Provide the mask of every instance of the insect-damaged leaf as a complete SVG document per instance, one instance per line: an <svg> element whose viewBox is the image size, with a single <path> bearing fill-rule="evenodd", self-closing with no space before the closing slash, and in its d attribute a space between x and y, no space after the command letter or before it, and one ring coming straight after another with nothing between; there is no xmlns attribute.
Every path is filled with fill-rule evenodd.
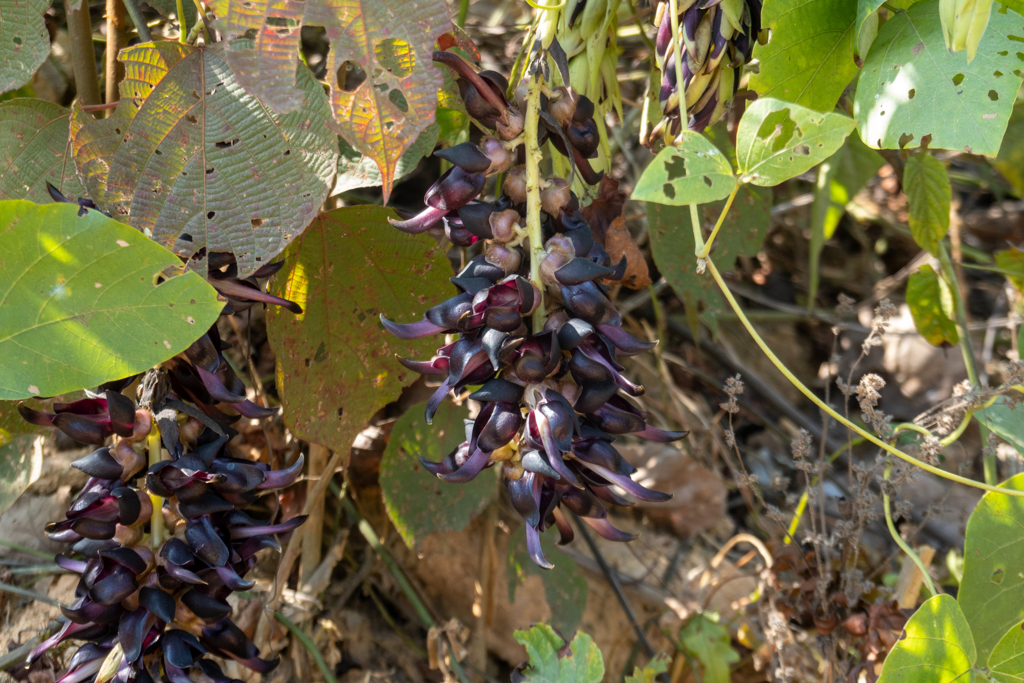
<svg viewBox="0 0 1024 683"><path fill-rule="evenodd" d="M286 253L284 266L272 282L271 292L300 304L305 312L298 314L268 309L268 334L278 360L278 384L288 426L301 438L339 450L348 450L355 435L378 409L395 399L411 375L394 357L429 358L444 339L429 338L408 342L393 337L382 330L379 315L403 323L421 319L425 310L453 293L454 288L446 279L452 274L449 262L435 241L426 235L412 236L396 231L386 220L395 214L378 206L345 207L319 216Z"/></svg>
<svg viewBox="0 0 1024 683"><path fill-rule="evenodd" d="M203 250L234 253L241 277L246 277L282 251L311 222L327 194L337 165L337 138L327 125L330 115L326 96L305 65L298 68L297 79L305 99L302 109L283 116L273 113L239 87L235 75L223 57L223 47L198 48L171 42L159 42L132 47L120 52L127 74L119 89L122 99L110 118L97 120L77 109L72 118L72 148L77 166L97 204L139 230L151 230L153 238L186 258ZM201 255L190 266L205 274L206 262Z"/></svg>
<svg viewBox="0 0 1024 683"><path fill-rule="evenodd" d="M42 100L34 99L16 99L0 103L0 199L26 199L40 204L53 202L46 188L47 181L66 195L77 197L84 192L76 174L74 164L69 154L69 130L70 110Z"/></svg>
<svg viewBox="0 0 1024 683"><path fill-rule="evenodd" d="M452 28L449 13L443 0L405 0L399 3L387 3L380 0L212 0L213 7L228 37L239 37L250 31L257 32L254 44L235 44L225 55L238 73L240 85L279 112L292 111L301 106L301 98L296 91L294 78L302 25L324 26L330 46L326 66L332 108L342 134L352 147L375 160L381 171L385 203L389 197L398 160L433 120L444 75L432 65L431 55L438 38Z"/></svg>
<svg viewBox="0 0 1024 683"><path fill-rule="evenodd" d="M691 131L683 131L674 144L663 149L650 163L637 183L632 196L633 200L648 201L678 206L694 203L706 203L726 198L735 186L736 182L728 159L714 144L701 134Z"/></svg>
<svg viewBox="0 0 1024 683"><path fill-rule="evenodd" d="M223 307L214 289L195 273L184 273L157 284L156 277L170 267L181 269L180 259L134 230L95 211L80 212L78 205L64 203L41 206L20 200L0 202L0 242L5 248L0 264L0 399L8 400L73 391L139 373L183 351L216 321Z"/></svg>
<svg viewBox="0 0 1024 683"><path fill-rule="evenodd" d="M0 0L0 93L16 89L28 82L50 54L50 37L45 25L44 16L50 5L49 0Z"/></svg>

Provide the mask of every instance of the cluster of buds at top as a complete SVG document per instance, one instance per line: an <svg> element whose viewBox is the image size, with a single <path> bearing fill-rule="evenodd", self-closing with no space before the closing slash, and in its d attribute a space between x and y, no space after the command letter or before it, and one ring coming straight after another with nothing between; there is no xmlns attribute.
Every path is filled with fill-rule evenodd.
<svg viewBox="0 0 1024 683"><path fill-rule="evenodd" d="M652 133L653 139L664 133L674 138L680 133L684 119L689 129L699 132L718 121L728 110L733 97L739 86L742 66L750 61L755 43L762 38L761 14L762 0L677 0L679 35L674 34L671 6L667 0L662 0L658 6L655 19L658 30L656 40L657 62L663 76L659 95L664 117ZM677 74L675 56L678 49L681 57L681 74Z"/></svg>
<svg viewBox="0 0 1024 683"><path fill-rule="evenodd" d="M608 523L606 504L629 504L613 487L648 501L666 500L669 496L643 488L630 478L635 470L611 445L619 435L632 434L663 443L684 437L686 433L661 431L647 424L646 415L621 394L640 396L644 388L629 381L618 359L654 348L627 333L602 281L617 281L625 275L626 260L614 264L581 213L579 200L564 178L549 178L530 190L523 166L509 168L500 195L494 202L470 198L456 206L446 204L445 227L453 242L479 251L453 279L457 295L429 309L421 321L401 325L381 317L386 330L403 340L435 335L459 335L426 360L399 359L407 368L442 381L425 408L428 423L449 393L475 387L468 397L480 405L476 417L465 424L465 441L440 462L421 460L425 468L447 483L468 482L489 466L499 466L513 506L525 521L529 555L539 566L550 567L541 550L540 533L556 524L565 543L574 535L562 508L574 512L601 535L614 541L633 538ZM568 89L545 92L541 117L554 140L561 139L584 159L596 146L597 128L592 126L592 108ZM542 249L523 250L529 191L539 192ZM453 161L460 146L436 154ZM531 282L529 258L538 259ZM548 314L544 319L534 314L542 305Z"/></svg>
<svg viewBox="0 0 1024 683"><path fill-rule="evenodd" d="M214 327L182 354L142 376L134 401L121 393L136 377L111 383L73 404L54 403L49 413L35 411L22 404L18 410L29 423L54 426L76 440L100 447L71 465L89 476L63 520L46 526L46 536L69 546L56 560L58 566L80 575L73 605L61 609L67 621L59 631L31 651L30 662L67 638L87 641L73 654L59 683L75 683L92 680L230 683L231 679L206 654L232 659L259 673L269 672L278 662L260 659L258 648L232 620L228 596L255 586L244 578L263 549L281 550L275 536L298 527L305 517L276 522L279 511L275 490L289 485L301 474L302 458L283 471L233 455L227 443L233 433L229 408L246 417L262 417L271 412L247 400L243 386L221 353L226 348ZM266 299L254 282L236 279L226 261L211 277L226 285L229 304L236 310Z"/></svg>
<svg viewBox="0 0 1024 683"><path fill-rule="evenodd" d="M989 21L994 0L940 0L939 5L940 20L947 49L954 52L966 51L968 64L974 58ZM861 58L865 58L866 54L861 54Z"/></svg>

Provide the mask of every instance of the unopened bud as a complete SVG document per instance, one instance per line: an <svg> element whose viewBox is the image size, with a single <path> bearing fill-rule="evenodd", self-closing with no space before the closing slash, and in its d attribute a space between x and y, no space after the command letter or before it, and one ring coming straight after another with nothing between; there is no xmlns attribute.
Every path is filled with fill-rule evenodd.
<svg viewBox="0 0 1024 683"><path fill-rule="evenodd" d="M541 191L541 207L544 212L552 216L558 216L561 211L569 202L571 198L571 192L568 182L562 178L554 178L549 181L550 185L545 189Z"/></svg>
<svg viewBox="0 0 1024 683"><path fill-rule="evenodd" d="M561 86L554 90L561 95L554 99L549 100L547 109L560 125L564 126L571 121L576 109L576 103L574 93L568 88Z"/></svg>
<svg viewBox="0 0 1024 683"><path fill-rule="evenodd" d="M490 215L488 220L491 228L494 241L503 244L508 242L515 238L516 232L515 228L517 227L520 219L519 213L513 209L507 209L507 210L495 212Z"/></svg>
<svg viewBox="0 0 1024 683"><path fill-rule="evenodd" d="M525 166L520 165L510 169L503 183L502 190L512 200L513 204L525 204L527 196L527 189L525 173Z"/></svg>

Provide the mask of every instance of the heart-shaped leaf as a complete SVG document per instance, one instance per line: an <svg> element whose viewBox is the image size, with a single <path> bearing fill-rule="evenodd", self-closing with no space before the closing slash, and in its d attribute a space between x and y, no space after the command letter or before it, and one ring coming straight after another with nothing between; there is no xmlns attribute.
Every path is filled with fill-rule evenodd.
<svg viewBox="0 0 1024 683"><path fill-rule="evenodd" d="M701 204L723 199L729 195L736 183L729 161L716 146L700 133L684 131L674 145L666 147L650 162L638 182L632 196L634 200L656 202L662 204L679 206L696 203Z"/></svg>
<svg viewBox="0 0 1024 683"><path fill-rule="evenodd" d="M95 211L80 210L77 205L61 203L42 206L19 200L0 202L0 242L5 246L0 261L0 399L8 400L65 393L139 373L183 351L216 321L223 307L214 289L195 273L185 273L157 283L157 278L169 268L180 270L182 261L138 232Z"/></svg>
<svg viewBox="0 0 1024 683"><path fill-rule="evenodd" d="M69 154L69 132L70 110L42 100L34 99L15 99L0 104L0 199L25 199L38 203L49 203L53 201L46 188L47 181L66 195L77 197L83 193L83 188L76 175L74 163Z"/></svg>
<svg viewBox="0 0 1024 683"><path fill-rule="evenodd" d="M151 231L153 238L185 257L217 251L234 253L241 277L248 276L283 250L314 219L330 188L337 164L337 138L327 125L331 115L324 91L304 65L297 70L297 81L304 97L302 109L283 116L274 113L238 86L237 77L223 56L223 47L199 48L165 41L126 48L120 56L127 74L120 87L121 102L109 118L97 120L77 110L72 125L72 149L79 169L96 203L138 229ZM198 255L189 265L205 275L206 259Z"/></svg>
<svg viewBox="0 0 1024 683"><path fill-rule="evenodd" d="M905 636L894 645L885 659L879 683L950 683L961 680L974 680L965 676L971 672L977 660L977 654L971 629L955 599L944 593L931 598L921 605L904 627Z"/></svg>

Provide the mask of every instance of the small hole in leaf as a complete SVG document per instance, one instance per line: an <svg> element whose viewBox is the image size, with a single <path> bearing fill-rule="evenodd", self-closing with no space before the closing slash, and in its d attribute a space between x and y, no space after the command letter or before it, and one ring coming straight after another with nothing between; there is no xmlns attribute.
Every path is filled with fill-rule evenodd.
<svg viewBox="0 0 1024 683"><path fill-rule="evenodd" d="M416 63L415 52L411 45L407 41L397 38L388 38L376 44L374 51L377 62L387 71L397 78L405 78L413 72Z"/></svg>
<svg viewBox="0 0 1024 683"><path fill-rule="evenodd" d="M703 175L702 178L704 182L708 187L712 187L713 186L713 182L709 176L707 175Z"/></svg>
<svg viewBox="0 0 1024 683"><path fill-rule="evenodd" d="M1020 52L1017 52L1016 55L1019 60L1024 61L1024 53Z"/></svg>
<svg viewBox="0 0 1024 683"><path fill-rule="evenodd" d="M206 175L210 175L214 173L215 170L214 167L211 167L207 169L206 168L205 173Z"/></svg>
<svg viewBox="0 0 1024 683"><path fill-rule="evenodd" d="M185 118L188 122L195 124L198 123L198 119L195 116L191 115L186 115Z"/></svg>
<svg viewBox="0 0 1024 683"><path fill-rule="evenodd" d="M810 148L805 144L799 144L794 147L794 152L799 155L808 156L810 155Z"/></svg>
<svg viewBox="0 0 1024 683"><path fill-rule="evenodd" d="M1001 584L1005 577L1005 573L1003 568L997 568L993 573L991 577L992 582L997 585Z"/></svg>
<svg viewBox="0 0 1024 683"><path fill-rule="evenodd" d="M162 151L158 149L154 150L154 152L156 155L160 156L162 155Z"/></svg>
<svg viewBox="0 0 1024 683"><path fill-rule="evenodd" d="M391 90L388 95L388 99L402 112L405 113L409 111L409 105L402 91L396 88Z"/></svg>
<svg viewBox="0 0 1024 683"><path fill-rule="evenodd" d="M343 415L343 407L339 407L337 411L337 414L340 419Z"/></svg>
<svg viewBox="0 0 1024 683"><path fill-rule="evenodd" d="M1003 74L1002 72L997 70L993 72L993 76L997 78L1001 77Z"/></svg>
<svg viewBox="0 0 1024 683"><path fill-rule="evenodd" d="M669 183L664 183L662 189L663 193L667 198L671 199L675 199L675 188Z"/></svg>
<svg viewBox="0 0 1024 683"><path fill-rule="evenodd" d="M958 86L963 82L964 78L964 74L960 73L956 73L952 79L953 84Z"/></svg>
<svg viewBox="0 0 1024 683"><path fill-rule="evenodd" d="M988 96L991 101L998 101L999 97L999 95L997 91L993 89L988 92Z"/></svg>
<svg viewBox="0 0 1024 683"><path fill-rule="evenodd" d="M179 239L186 242L192 242L193 238L190 234L186 233L182 233Z"/></svg>
<svg viewBox="0 0 1024 683"><path fill-rule="evenodd" d="M913 100L916 95L916 89L910 89L908 92L908 99L909 99Z"/></svg>
<svg viewBox="0 0 1024 683"><path fill-rule="evenodd" d="M339 67L337 71L337 78L338 86L342 91L350 93L354 92L367 80L367 74L359 64L346 59Z"/></svg>
<svg viewBox="0 0 1024 683"><path fill-rule="evenodd" d="M208 211L206 215L207 219L211 220L216 216L215 211Z"/></svg>
<svg viewBox="0 0 1024 683"><path fill-rule="evenodd" d="M251 221L251 225L254 230L258 230L261 226L264 219L254 218Z"/></svg>
<svg viewBox="0 0 1024 683"><path fill-rule="evenodd" d="M16 36L13 39L14 44L20 46L21 46L23 41L20 37Z"/></svg>
<svg viewBox="0 0 1024 683"><path fill-rule="evenodd" d="M685 177L687 174L685 163L685 158L682 156L673 156L665 165L668 180L673 181Z"/></svg>
<svg viewBox="0 0 1024 683"><path fill-rule="evenodd" d="M239 142L239 138L235 138L229 141L220 141L214 143L214 147L218 149L229 149L234 145Z"/></svg>

